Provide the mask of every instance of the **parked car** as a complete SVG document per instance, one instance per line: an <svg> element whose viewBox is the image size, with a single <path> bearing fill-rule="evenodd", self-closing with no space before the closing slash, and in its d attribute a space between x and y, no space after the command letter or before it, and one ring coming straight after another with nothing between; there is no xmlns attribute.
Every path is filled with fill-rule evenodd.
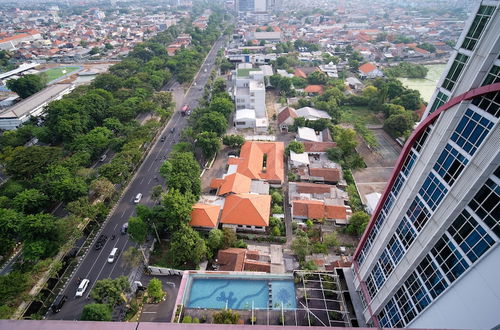
<svg viewBox="0 0 500 330"><path fill-rule="evenodd" d="M160 140L161 142L165 142L166 138L165 134L164 136L162 136Z"/></svg>
<svg viewBox="0 0 500 330"><path fill-rule="evenodd" d="M100 162L104 162L106 160L107 156L106 154L102 155L100 158Z"/></svg>
<svg viewBox="0 0 500 330"><path fill-rule="evenodd" d="M61 295L61 294L57 296L53 304L51 310L52 308L53 313L58 313L61 309L67 299L67 296L65 295Z"/></svg>
<svg viewBox="0 0 500 330"><path fill-rule="evenodd" d="M89 284L90 280L88 279L83 279L80 284L76 292L75 297L82 297L84 292L85 292Z"/></svg>

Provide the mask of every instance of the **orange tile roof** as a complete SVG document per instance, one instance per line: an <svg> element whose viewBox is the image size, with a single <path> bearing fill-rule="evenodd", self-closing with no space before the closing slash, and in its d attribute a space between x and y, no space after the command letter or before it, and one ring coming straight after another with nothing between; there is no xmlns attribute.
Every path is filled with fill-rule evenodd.
<svg viewBox="0 0 500 330"><path fill-rule="evenodd" d="M309 153L320 152L326 152L327 150L328 149L336 147L338 145L334 142L317 142L303 141L302 143L304 144L305 152L311 152Z"/></svg>
<svg viewBox="0 0 500 330"><path fill-rule="evenodd" d="M357 69L360 71L366 74L371 72L378 68L377 67L371 63L366 63L362 65Z"/></svg>
<svg viewBox="0 0 500 330"><path fill-rule="evenodd" d="M246 176L239 173L234 173L223 178L223 182L218 192L218 195L224 195L230 193L249 193L251 185L251 179Z"/></svg>
<svg viewBox="0 0 500 330"><path fill-rule="evenodd" d="M224 179L220 178L214 178L210 183L210 188L213 189L219 189L222 185L224 183Z"/></svg>
<svg viewBox="0 0 500 330"><path fill-rule="evenodd" d="M213 228L217 227L218 220L221 207L217 205L213 205L201 204L199 203L194 205L192 210L191 217L190 225L196 227L208 227Z"/></svg>
<svg viewBox="0 0 500 330"><path fill-rule="evenodd" d="M323 86L319 85L309 85L303 90L307 93L319 93L319 94L323 93Z"/></svg>
<svg viewBox="0 0 500 330"><path fill-rule="evenodd" d="M347 219L348 215L347 208L342 205L325 205L324 201L314 200L292 200L293 206L293 216L305 217L309 219L318 219L325 218L330 219L343 220Z"/></svg>
<svg viewBox="0 0 500 330"><path fill-rule="evenodd" d="M30 36L30 34L26 33L22 33L13 36L7 37L3 39L0 40L0 43L2 43L18 39L23 38Z"/></svg>
<svg viewBox="0 0 500 330"><path fill-rule="evenodd" d="M242 174L252 179L259 179L274 182L282 183L284 179L284 142L265 142L247 141L242 146L238 163L237 172ZM267 154L266 167L265 171L263 168L264 154Z"/></svg>
<svg viewBox="0 0 500 330"><path fill-rule="evenodd" d="M296 185L296 190L298 193L315 194L320 194L329 193L330 191L334 186L325 184L319 184L304 182L298 182L294 184Z"/></svg>
<svg viewBox="0 0 500 330"><path fill-rule="evenodd" d="M333 219L347 219L347 210L345 206L339 205L327 205L326 208L326 218Z"/></svg>
<svg viewBox="0 0 500 330"><path fill-rule="evenodd" d="M305 78L303 79L307 78L307 76L301 69L297 68L294 72L294 76L296 77Z"/></svg>
<svg viewBox="0 0 500 330"><path fill-rule="evenodd" d="M226 197L224 206L220 222L227 224L245 225L254 226L269 226L269 220L271 200L271 195L243 194L235 194Z"/></svg>
<svg viewBox="0 0 500 330"><path fill-rule="evenodd" d="M321 177L325 180L323 181L332 182L338 182L340 179L340 173L339 169L335 168L310 168L310 172L309 170L311 176Z"/></svg>

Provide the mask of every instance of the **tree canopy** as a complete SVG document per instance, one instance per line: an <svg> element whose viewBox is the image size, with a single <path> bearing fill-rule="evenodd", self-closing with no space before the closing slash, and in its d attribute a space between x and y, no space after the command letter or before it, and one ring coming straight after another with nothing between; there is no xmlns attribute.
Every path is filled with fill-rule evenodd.
<svg viewBox="0 0 500 330"><path fill-rule="evenodd" d="M108 305L104 304L98 304L94 303L92 304L88 304L84 306L81 317L81 321L111 321L112 317L111 309Z"/></svg>
<svg viewBox="0 0 500 330"><path fill-rule="evenodd" d="M7 87L12 91L18 94L20 97L24 99L32 95L45 88L46 84L43 74L39 75L29 74L21 77L17 79L11 79L7 81Z"/></svg>

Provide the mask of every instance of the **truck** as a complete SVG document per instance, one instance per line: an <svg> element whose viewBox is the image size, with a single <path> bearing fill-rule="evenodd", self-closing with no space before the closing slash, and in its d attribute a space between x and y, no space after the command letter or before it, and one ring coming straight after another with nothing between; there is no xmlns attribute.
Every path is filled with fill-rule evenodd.
<svg viewBox="0 0 500 330"><path fill-rule="evenodd" d="M181 114L182 116L186 116L187 115L189 111L189 107L188 105L184 105L181 109Z"/></svg>

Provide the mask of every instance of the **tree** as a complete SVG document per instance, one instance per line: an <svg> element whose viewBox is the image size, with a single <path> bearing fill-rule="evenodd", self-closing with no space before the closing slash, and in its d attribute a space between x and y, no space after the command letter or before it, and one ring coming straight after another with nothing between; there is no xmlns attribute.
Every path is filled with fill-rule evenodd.
<svg viewBox="0 0 500 330"><path fill-rule="evenodd" d="M164 197L162 204L162 210L160 214L161 219L165 222L162 225L166 227L170 232L174 232L183 224L187 224L190 219L192 210L192 206L195 200L191 193L187 192L186 194L181 193L178 189L171 189Z"/></svg>
<svg viewBox="0 0 500 330"><path fill-rule="evenodd" d="M205 256L207 252L205 242L195 230L187 224L181 224L179 228L172 236L170 248L173 263L177 267L184 267L188 263L195 265L198 265Z"/></svg>
<svg viewBox="0 0 500 330"><path fill-rule="evenodd" d="M47 167L56 162L62 157L62 150L56 147L38 146L32 146L30 147L18 147L14 149L6 161L5 166L7 173L15 179L24 180L28 181L34 178L37 174L42 173L47 169Z"/></svg>
<svg viewBox="0 0 500 330"><path fill-rule="evenodd" d="M413 118L413 113L406 110L405 112L394 115L392 115L384 121L384 128L392 137L397 138L402 136L407 137L410 133L413 128L415 122Z"/></svg>
<svg viewBox="0 0 500 330"><path fill-rule="evenodd" d="M213 95L216 95L220 93L224 93L226 91L227 87L225 80L222 78L216 78L212 86L212 91Z"/></svg>
<svg viewBox="0 0 500 330"><path fill-rule="evenodd" d="M114 184L112 183L107 179L103 177L100 178L95 180L91 182L90 188L100 199L104 200L108 199L112 197L116 190Z"/></svg>
<svg viewBox="0 0 500 330"><path fill-rule="evenodd" d="M156 201L160 198L162 193L164 192L163 187L162 185L157 185L152 188L152 190L151 197Z"/></svg>
<svg viewBox="0 0 500 330"><path fill-rule="evenodd" d="M223 248L228 248L234 246L237 240L237 238L236 234L234 230L230 228L223 228Z"/></svg>
<svg viewBox="0 0 500 330"><path fill-rule="evenodd" d="M86 321L111 321L112 318L111 309L108 305L104 304L98 304L94 303L92 304L88 304L84 306L82 313L81 320Z"/></svg>
<svg viewBox="0 0 500 330"><path fill-rule="evenodd" d="M356 147L357 145L356 132L352 129L349 128L345 129L337 126L336 128L337 132L335 138L338 147L342 150L344 156L352 153Z"/></svg>
<svg viewBox="0 0 500 330"><path fill-rule="evenodd" d="M121 259L122 261L122 265L126 268L135 268L142 264L143 258L143 257L140 251L136 248L132 246L123 252Z"/></svg>
<svg viewBox="0 0 500 330"><path fill-rule="evenodd" d="M411 89L406 91L402 94L394 99L393 102L394 104L398 104L402 106L406 109L413 110L418 110L421 104L421 100L420 93L416 90L411 90Z"/></svg>
<svg viewBox="0 0 500 330"><path fill-rule="evenodd" d="M214 228L214 229L210 230L208 238L206 243L208 247L209 248L214 252L222 248L224 243L224 233L222 230Z"/></svg>
<svg viewBox="0 0 500 330"><path fill-rule="evenodd" d="M239 135L225 135L222 140L223 144L232 148L241 148L241 146L245 143L245 139L243 136Z"/></svg>
<svg viewBox="0 0 500 330"><path fill-rule="evenodd" d="M339 245L339 243L337 237L336 232L332 232L328 234L325 234L323 237L323 243L329 248L335 247Z"/></svg>
<svg viewBox="0 0 500 330"><path fill-rule="evenodd" d="M194 129L198 132L215 132L218 136L222 136L226 131L228 127L228 123L226 118L223 114L218 112L211 111L202 115L198 120Z"/></svg>
<svg viewBox="0 0 500 330"><path fill-rule="evenodd" d="M48 168L47 173L38 176L35 180L39 181L44 191L52 201L58 201L69 202L87 194L88 186L82 178L74 176L69 170L69 169L60 165L54 165Z"/></svg>
<svg viewBox="0 0 500 330"><path fill-rule="evenodd" d="M32 214L40 212L44 210L48 205L49 198L43 193L36 189L28 189L19 193L12 201L12 205L17 211L22 212L26 214Z"/></svg>
<svg viewBox="0 0 500 330"><path fill-rule="evenodd" d="M111 306L112 307L124 301L125 300L123 294L131 291L129 280L126 276L121 276L114 279L108 278L97 281L91 292L91 297L99 303L103 303Z"/></svg>
<svg viewBox="0 0 500 330"><path fill-rule="evenodd" d="M164 298L166 294L162 287L162 283L159 279L155 278L152 278L149 282L147 290L148 294L148 298L149 296L155 304L156 303L160 302Z"/></svg>
<svg viewBox="0 0 500 330"><path fill-rule="evenodd" d="M237 324L239 319L240 318L239 313L235 312L230 309L226 310L223 310L219 312L213 313L212 318L213 316L213 323L218 324Z"/></svg>
<svg viewBox="0 0 500 330"><path fill-rule="evenodd" d="M350 218L349 220L349 224L346 229L349 234L358 236L362 235L370 219L370 217L367 213L360 211L359 212L355 212Z"/></svg>
<svg viewBox="0 0 500 330"><path fill-rule="evenodd" d="M17 79L11 79L7 81L7 87L12 91L18 94L22 98L24 99L32 95L45 88L46 84L42 75L37 75L29 74L21 77Z"/></svg>
<svg viewBox="0 0 500 330"><path fill-rule="evenodd" d="M61 243L60 227L58 225L58 219L49 214L38 213L40 214L29 215L23 218L20 224L19 232L22 239L24 241L23 254L25 260L35 262L41 259L52 255L56 253L58 248Z"/></svg>
<svg viewBox="0 0 500 330"><path fill-rule="evenodd" d="M137 217L131 217L128 221L128 232L131 239L135 242L139 244L143 244L146 240L148 233L148 225L141 218Z"/></svg>
<svg viewBox="0 0 500 330"><path fill-rule="evenodd" d="M215 112L221 113L222 114L227 118L229 118L235 107L234 103L230 100L223 96L217 96L212 99L212 100L209 107L210 111Z"/></svg>
<svg viewBox="0 0 500 330"><path fill-rule="evenodd" d="M304 144L298 141L291 141L287 147L285 151L288 156L290 155L290 151L292 151L295 153L304 153L305 151L305 149Z"/></svg>
<svg viewBox="0 0 500 330"><path fill-rule="evenodd" d="M305 260L305 256L309 255L311 252L311 247L309 239L307 236L302 235L296 238L292 241L291 248L294 253L297 257L299 261L303 261Z"/></svg>
<svg viewBox="0 0 500 330"><path fill-rule="evenodd" d="M171 157L160 167L160 174L165 178L168 189L177 189L183 194L191 193L196 200L197 200L201 192L200 167L192 152L177 152L171 153Z"/></svg>
<svg viewBox="0 0 500 330"><path fill-rule="evenodd" d="M20 226L23 221L24 215L11 209L0 208L0 255L4 255L9 252L18 240L20 236Z"/></svg>
<svg viewBox="0 0 500 330"><path fill-rule="evenodd" d="M220 139L215 132L202 132L197 135L195 145L201 149L204 159L207 160L216 155L220 148L221 144Z"/></svg>

